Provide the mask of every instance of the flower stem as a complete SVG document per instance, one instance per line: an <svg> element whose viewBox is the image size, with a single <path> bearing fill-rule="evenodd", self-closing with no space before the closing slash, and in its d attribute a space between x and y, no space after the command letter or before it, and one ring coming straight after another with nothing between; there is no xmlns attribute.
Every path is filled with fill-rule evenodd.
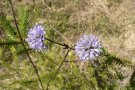
<svg viewBox="0 0 135 90"><path fill-rule="evenodd" d="M75 60L73 61L64 61L67 62L79 62L81 60Z"/></svg>
<svg viewBox="0 0 135 90"><path fill-rule="evenodd" d="M56 42L50 39L45 37L45 39L51 42L64 47L64 49L69 49L74 50L74 48L70 47L68 47L70 46L64 43L65 44L63 44Z"/></svg>
<svg viewBox="0 0 135 90"><path fill-rule="evenodd" d="M65 61L67 56L68 56L68 53L72 50L70 49L69 48L63 60L57 70L52 79L50 79L50 81L48 82L46 90L49 90L49 87L51 80L53 80L57 77L56 76L58 73L60 69Z"/></svg>
<svg viewBox="0 0 135 90"><path fill-rule="evenodd" d="M41 79L39 75L38 70L34 64L27 50L23 41L23 39L20 32L17 22L15 15L15 13L12 2L13 1L9 0L9 4L10 3L13 16L16 28L19 35L19 37L21 41L23 47L29 59L29 60L33 67L39 80L40 84L42 88L42 90L44 90L43 83L42 85Z"/></svg>

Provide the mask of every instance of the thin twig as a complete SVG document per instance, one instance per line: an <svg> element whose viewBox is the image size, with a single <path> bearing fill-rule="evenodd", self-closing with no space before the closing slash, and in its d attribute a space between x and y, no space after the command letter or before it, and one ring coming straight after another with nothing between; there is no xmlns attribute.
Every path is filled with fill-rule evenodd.
<svg viewBox="0 0 135 90"><path fill-rule="evenodd" d="M53 9L51 8L47 5L46 0L42 0L43 6L44 4L46 8L47 7L50 11L51 10Z"/></svg>
<svg viewBox="0 0 135 90"><path fill-rule="evenodd" d="M64 61L67 62L77 62L81 60L75 60L73 61Z"/></svg>
<svg viewBox="0 0 135 90"><path fill-rule="evenodd" d="M49 90L49 87L51 80L54 80L55 79L57 74L58 74L59 71L65 61L67 56L68 56L68 53L72 50L70 49L69 48L63 60L57 70L52 79L49 80L49 82L48 82L46 90Z"/></svg>
<svg viewBox="0 0 135 90"><path fill-rule="evenodd" d="M64 44L59 43L54 41L50 39L45 37L45 39L51 42L64 47L64 49L69 49L74 50L74 48L70 47L69 46L69 45L64 43Z"/></svg>
<svg viewBox="0 0 135 90"><path fill-rule="evenodd" d="M65 36L60 32L58 31L60 30L58 30L52 26L50 20L46 19L41 21L38 23L42 23L42 24L46 22L48 22L49 25L52 29L53 30L57 33L67 42L71 45L74 46L74 44Z"/></svg>
<svg viewBox="0 0 135 90"><path fill-rule="evenodd" d="M38 71L31 58L27 50L23 41L23 39L20 32L16 19L14 10L13 5L11 0L9 0L9 4L10 3L13 16L16 28L19 35L19 37L21 41L23 47L29 59L29 60L31 63L35 71L41 85L42 89L43 90L44 90L44 88L39 75Z"/></svg>
<svg viewBox="0 0 135 90"><path fill-rule="evenodd" d="M49 26L56 32L69 43L72 45L74 44L62 34L50 24L50 23L49 21Z"/></svg>

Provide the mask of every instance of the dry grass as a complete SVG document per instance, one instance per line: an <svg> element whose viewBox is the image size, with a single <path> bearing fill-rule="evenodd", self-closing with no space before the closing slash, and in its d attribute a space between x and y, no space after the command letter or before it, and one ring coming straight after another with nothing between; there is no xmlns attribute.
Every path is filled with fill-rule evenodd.
<svg viewBox="0 0 135 90"><path fill-rule="evenodd" d="M135 60L135 38L135 27L134 23L135 19L134 7L135 3L133 0L80 0L79 2L75 4L68 8L71 9L71 8L74 10L69 19L69 23L72 23L73 26L76 22L79 28L79 30L85 33L90 33L90 32L98 34L101 38L104 46L110 50L111 52L115 52L122 57L123 57L127 58L131 60ZM79 31L78 33L80 34ZM82 32L81 34L83 34Z"/></svg>
<svg viewBox="0 0 135 90"><path fill-rule="evenodd" d="M23 0L20 2L16 1L18 0L13 0L16 8L20 6L21 5L25 5L30 8L33 8L35 4L36 8L32 12L36 12L37 9L39 13L37 14L38 18L31 23L38 22L39 22L47 24L48 21L57 29L61 32L63 32L63 35L67 37L71 42L76 42L77 38L79 37L85 33L89 33L96 34L101 40L104 47L108 50L113 53L115 53L120 57L135 61L135 1L133 0L52 0L54 1L48 0L35 0L35 2L32 1L34 0ZM3 2L0 2L0 12L4 12L6 14L10 17L11 15L8 4L4 2L4 0L1 1ZM124 86L129 79L131 72L129 69L127 70L127 68L123 68L122 70L126 77L128 73L128 78L122 82L121 82ZM125 74L125 71L130 71Z"/></svg>
<svg viewBox="0 0 135 90"><path fill-rule="evenodd" d="M130 60L135 60L135 29L135 12L135 4L134 0L63 0L52 0L54 1L48 0L41 0L33 2L33 0L20 0L20 2L15 0L13 0L14 4L17 4L14 6L18 7L21 5L25 5L30 8L33 8L34 4L39 10L39 14L40 13L39 17L34 21L40 22L47 23L48 20L57 27L59 27L59 24L63 24L65 30L64 33L72 42L75 42L79 36L85 33L92 33L97 35L100 37L104 47L105 47L111 52L117 53L120 57L124 57L129 59ZM10 12L8 4L3 0L0 4L0 10L9 16L11 15ZM66 19L62 19L65 18L66 16ZM62 28L57 28L60 29Z"/></svg>

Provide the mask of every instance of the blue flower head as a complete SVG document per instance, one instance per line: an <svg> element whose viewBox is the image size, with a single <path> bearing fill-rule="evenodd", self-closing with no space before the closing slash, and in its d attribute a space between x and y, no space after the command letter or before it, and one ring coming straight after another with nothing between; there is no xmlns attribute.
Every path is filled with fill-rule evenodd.
<svg viewBox="0 0 135 90"><path fill-rule="evenodd" d="M37 51L41 51L46 48L43 42L45 39L44 35L45 33L44 28L40 25L38 24L37 23L34 27L29 30L27 39L26 40L28 43L30 48L35 49Z"/></svg>
<svg viewBox="0 0 135 90"><path fill-rule="evenodd" d="M102 51L100 42L99 41L97 37L93 35L85 35L81 38L80 39L76 44L75 49L75 51L77 56L79 56L80 60L84 60L83 61L96 59L96 57L98 57Z"/></svg>

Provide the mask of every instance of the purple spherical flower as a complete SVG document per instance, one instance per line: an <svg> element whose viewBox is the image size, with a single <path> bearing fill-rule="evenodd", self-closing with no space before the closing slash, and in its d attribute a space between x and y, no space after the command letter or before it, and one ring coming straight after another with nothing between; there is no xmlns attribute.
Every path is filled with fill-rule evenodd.
<svg viewBox="0 0 135 90"><path fill-rule="evenodd" d="M77 43L75 47L75 51L77 56L79 56L80 60L84 60L83 61L96 59L96 57L98 57L102 51L100 42L99 41L97 37L93 35L85 35L81 38L80 39Z"/></svg>
<svg viewBox="0 0 135 90"><path fill-rule="evenodd" d="M32 28L29 30L27 39L26 40L28 43L30 48L35 49L37 51L41 51L46 48L45 47L45 46L43 42L45 39L44 35L45 33L44 28L40 25L38 24L36 25Z"/></svg>

